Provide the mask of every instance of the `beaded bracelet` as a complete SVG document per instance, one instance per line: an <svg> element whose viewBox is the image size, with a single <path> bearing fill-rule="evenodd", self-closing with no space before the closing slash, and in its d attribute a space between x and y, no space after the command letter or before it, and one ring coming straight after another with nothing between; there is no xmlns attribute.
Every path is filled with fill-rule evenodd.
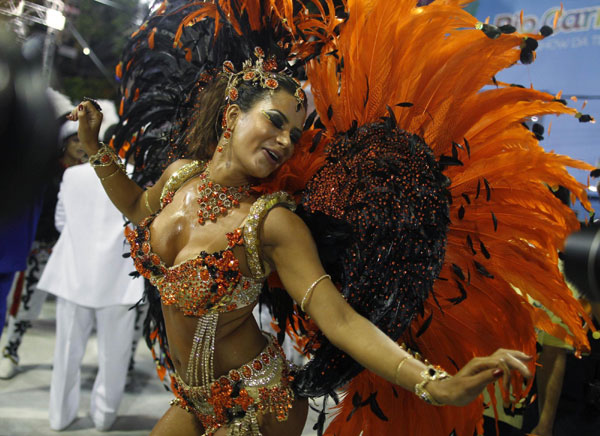
<svg viewBox="0 0 600 436"><path fill-rule="evenodd" d="M438 406L444 405L433 398L433 397L426 388L426 386L430 381L441 380L451 377L452 376L440 367L432 365L417 352L415 352L407 348L406 344L402 343L400 346L404 350L410 354L402 358L397 366L395 380L397 385L398 383L399 372L403 364L411 358L413 358L420 361L426 365L426 367L420 374L422 381L416 384L414 388L414 391L417 396L428 404Z"/></svg>
<svg viewBox="0 0 600 436"><path fill-rule="evenodd" d="M426 385L431 381L441 380L451 377L448 373L442 369L438 367L428 364L427 368L421 372L421 376L423 380L420 383L416 384L414 390L416 395L421 399L430 405L441 406L444 404L436 401L426 388Z"/></svg>
<svg viewBox="0 0 600 436"><path fill-rule="evenodd" d="M100 147L97 152L89 157L89 161L92 167L96 168L99 167L105 167L110 165L114 162L121 170L121 171L125 172L125 165L121 162L119 158L116 154L113 149L100 142Z"/></svg>

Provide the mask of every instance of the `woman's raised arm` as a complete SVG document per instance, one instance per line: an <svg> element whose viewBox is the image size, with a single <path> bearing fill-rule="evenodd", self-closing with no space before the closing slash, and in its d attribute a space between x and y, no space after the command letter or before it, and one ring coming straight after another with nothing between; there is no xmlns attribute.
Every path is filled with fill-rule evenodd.
<svg viewBox="0 0 600 436"><path fill-rule="evenodd" d="M156 183L145 190L130 179L113 159L100 166L95 166L95 170L106 192L113 203L132 223L137 224L144 218L158 210L160 206L160 197L163 187L170 176L183 165L190 161L182 160L177 161L169 165ZM84 101L69 114L68 118L73 121L79 121L78 136L91 161L94 155L105 153L108 149L102 149L98 139L99 131L102 120L102 114L91 101Z"/></svg>
<svg viewBox="0 0 600 436"><path fill-rule="evenodd" d="M414 358L369 321L352 309L329 279L318 280L326 274L320 262L314 241L309 230L299 217L285 208L275 208L267 216L264 222L261 238L264 258L278 273L287 291L296 302L303 303L304 308L325 335L334 345L347 353L366 368L395 384L414 392L417 385L421 384L426 393L420 397L435 403L454 405L466 405L476 398L488 384L504 376L504 383L508 384L511 370L518 371L529 378L531 374L525 363L532 359L521 351L499 350L490 356L473 359L454 376L424 383L423 371L428 368L424 363ZM317 282L311 292L307 293L313 283Z"/></svg>

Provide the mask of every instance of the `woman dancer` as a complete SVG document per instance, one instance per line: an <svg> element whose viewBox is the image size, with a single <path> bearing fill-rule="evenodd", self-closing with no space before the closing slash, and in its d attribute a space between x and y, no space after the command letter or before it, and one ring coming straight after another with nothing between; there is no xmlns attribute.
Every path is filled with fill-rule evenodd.
<svg viewBox="0 0 600 436"><path fill-rule="evenodd" d="M226 434L224 429L238 429L243 435L259 429L263 435L301 434L307 411L307 400L295 398L289 386L289 366L276 343L261 333L251 313L266 273L276 269L287 290L331 341L363 365L391 382L411 391L418 385L423 399L436 404L464 405L476 398L484 387L501 376L515 370L527 377L531 374L525 363L532 358L519 351L499 350L491 356L474 359L453 377L414 358L352 309L345 301L323 270L311 235L303 221L289 210L294 207L288 196L280 194L257 198L250 187L266 178L291 157L302 130L305 113L300 87L283 75L268 76L279 83L276 92L259 82L239 83L237 103L228 105L223 115L225 130L213 143L196 144L196 155L213 154L207 165L197 160L179 160L170 165L156 184L144 191L124 175L113 158L109 148L98 146L97 136L102 116L90 101L84 101L71 113L71 119L80 121L80 140L113 202L138 228L134 251L138 267L160 289L171 355L176 371L178 399L156 426L152 434ZM226 77L221 77L213 85L222 98L211 110L212 120L217 121L219 108L226 105ZM202 204L212 202L213 193L233 198L212 217L204 218L204 212L214 213ZM248 70L265 76L261 65ZM238 395L223 394L228 389L238 389ZM138 251L149 257L151 267Z"/></svg>
<svg viewBox="0 0 600 436"><path fill-rule="evenodd" d="M463 405L474 399L487 383L503 374L507 392L511 369L530 376L523 364L530 359L520 352L500 350L483 359L472 356L490 354L489 344L509 343L532 351L532 313L510 287L510 281L523 281L528 292L547 291L546 299L566 315L577 342L582 336L575 304L548 296L561 294L552 263L560 235L571 227L569 219L552 221L553 213L567 217L566 211L531 201L531 192L539 193L538 181L566 180L563 167L574 162L537 152L519 121L531 113L576 113L545 94L514 88L476 95L494 72L518 60L522 37L481 24L456 7L461 1L448 0L417 11L409 0L396 3L350 1L347 14L319 23L303 10L298 19L323 26L313 32L288 15L287 2L246 2L240 10L228 2L185 4L164 3L132 39L128 56L117 70L124 86L121 140L129 133L145 164L153 164L140 141L154 138L169 103L177 109L168 113L192 121L178 133L190 158L172 163L153 187L145 191L121 177L109 147L98 148L95 132L100 116L91 102L83 102L70 116L80 121L82 141L96 156L91 160L113 200L140 228L131 238L138 269L156 285L161 294L178 404L192 413L173 407L154 429L158 433L178 431L299 434L307 405L293 396L284 358L272 340L263 337L248 313L268 272L277 271L287 291L325 337L309 329L309 344L318 356L292 382L297 393L319 395L352 380L336 429L350 435L376 423L364 419L367 404L382 425L399 415L409 434L427 434L414 426L452 430L455 420L466 422L464 434L471 434L481 402L459 416L450 408L424 409L411 416L402 402L408 395L389 387L391 382L415 392L428 403ZM193 107L175 96L185 88L180 69L215 67L230 55L243 53L262 26L294 33L293 25L306 41L305 47L327 54L310 62L307 70L326 135L313 132L311 151L327 135L329 162L312 181L303 204L345 219L355 213L357 237L351 243L374 245L370 255L333 245L349 255L341 271L326 271L350 284L342 289L344 299L325 273L307 227L285 207L294 208L284 194L257 197L274 179L279 180L304 122L302 90L280 72L279 62L257 50L239 72L226 62L221 76L195 77L198 100ZM427 297L442 263L448 212L444 178L422 139L398 130L397 124L426 138L453 180L453 205L448 247L453 249L435 289L443 302ZM514 160L521 168L510 194L527 192L528 209L523 209L502 192L492 195L489 179L503 185L493 165L476 165L488 158ZM454 377L415 359L394 342L404 331L423 352L457 371ZM435 36L437 54L424 63L413 45L395 44L418 33ZM515 216L543 221L555 234L530 232L511 221ZM489 47L502 61L490 60L482 71L461 67ZM356 37L369 28L397 30L381 32L361 50L355 50ZM525 175L521 167L533 157L548 165ZM522 59L530 59L537 36L531 36L520 52ZM262 42L278 42L267 53L283 52L287 42L263 37ZM383 396L396 405L392 415L378 407ZM465 334L478 329L492 335L470 334L468 340L458 340L457 325ZM402 77L404 81L384 92L387 78ZM139 104L146 103L150 124L140 120ZM391 185L365 189L378 176ZM406 232L389 233L390 223L406 225ZM501 226L489 206L502 206ZM435 73L451 66L462 74L442 75ZM510 336L496 332L504 324L518 335ZM539 251L534 264L526 263L534 247ZM213 42L209 36L218 29L225 36ZM399 197L389 196L393 184L400 186ZM423 421L423 412L444 418ZM178 30L168 27L186 15ZM172 47L175 55L158 50L159 46ZM488 310L488 320L479 317L482 306ZM512 108L504 113L490 102ZM295 157L308 149L304 140ZM582 189L567 180L577 194ZM366 316L359 316L345 300Z"/></svg>

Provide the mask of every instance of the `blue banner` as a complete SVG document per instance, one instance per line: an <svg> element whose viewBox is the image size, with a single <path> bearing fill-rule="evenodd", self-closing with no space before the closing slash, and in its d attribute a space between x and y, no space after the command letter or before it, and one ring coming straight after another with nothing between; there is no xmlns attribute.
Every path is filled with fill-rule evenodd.
<svg viewBox="0 0 600 436"><path fill-rule="evenodd" d="M542 123L547 129L552 122L551 132L541 144L547 149L579 159L600 168L600 0L566 0L561 12L561 1L551 0L524 1L520 0L481 0L471 3L466 9L483 22L489 17L490 24L501 26L509 23L524 33L538 33L542 26L554 27L554 34L539 42L536 60L530 65L517 64L499 74L497 80L529 86L554 94L562 90L562 98L569 100L569 105L591 115L599 121L595 124L583 123L568 117L545 117ZM589 172L573 171L573 175L581 182L587 183ZM589 192L596 209L600 209L597 193L593 190ZM591 180L594 187L598 180Z"/></svg>

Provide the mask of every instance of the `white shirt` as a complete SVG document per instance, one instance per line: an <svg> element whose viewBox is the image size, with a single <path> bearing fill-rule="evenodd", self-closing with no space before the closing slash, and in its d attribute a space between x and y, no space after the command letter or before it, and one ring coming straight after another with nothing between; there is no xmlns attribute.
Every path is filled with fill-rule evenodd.
<svg viewBox="0 0 600 436"><path fill-rule="evenodd" d="M38 284L38 288L44 290L82 306L97 308L121 304L135 304L143 296L143 278L133 279L129 274L135 270L132 260L121 256L130 250L124 236L124 218L109 199L92 167L88 163L68 168L64 173L59 192L55 216L55 225L61 233Z"/></svg>

